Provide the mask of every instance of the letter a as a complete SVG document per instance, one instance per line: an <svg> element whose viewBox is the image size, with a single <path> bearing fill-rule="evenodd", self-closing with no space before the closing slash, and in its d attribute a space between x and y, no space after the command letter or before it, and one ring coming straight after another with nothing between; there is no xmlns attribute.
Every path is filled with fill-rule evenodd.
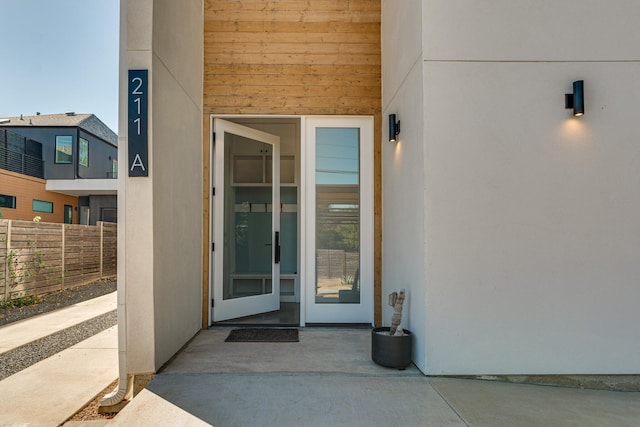
<svg viewBox="0 0 640 427"><path fill-rule="evenodd" d="M132 164L130 171L133 171L135 167L141 167L142 169L142 171L147 171L146 170L142 161L139 154L136 154L136 155Z"/></svg>

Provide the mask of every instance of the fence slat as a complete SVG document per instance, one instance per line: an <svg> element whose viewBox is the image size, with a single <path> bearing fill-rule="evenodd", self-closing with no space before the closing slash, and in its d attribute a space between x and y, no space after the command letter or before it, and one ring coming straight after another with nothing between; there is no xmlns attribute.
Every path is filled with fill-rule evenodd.
<svg viewBox="0 0 640 427"><path fill-rule="evenodd" d="M42 294L64 289L71 286L81 286L103 278L113 278L117 273L117 224L99 222L97 226L45 223L0 219L0 298L6 299L23 294Z"/></svg>

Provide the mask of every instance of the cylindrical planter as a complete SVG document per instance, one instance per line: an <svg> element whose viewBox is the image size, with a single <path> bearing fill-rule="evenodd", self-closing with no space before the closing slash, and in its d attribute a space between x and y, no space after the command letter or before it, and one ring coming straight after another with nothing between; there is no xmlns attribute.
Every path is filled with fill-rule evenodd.
<svg viewBox="0 0 640 427"><path fill-rule="evenodd" d="M372 359L376 364L387 367L403 370L411 364L412 346L412 342L413 334L408 330L404 329L405 336L392 336L388 335L390 327L378 327L372 329L371 340L371 355Z"/></svg>

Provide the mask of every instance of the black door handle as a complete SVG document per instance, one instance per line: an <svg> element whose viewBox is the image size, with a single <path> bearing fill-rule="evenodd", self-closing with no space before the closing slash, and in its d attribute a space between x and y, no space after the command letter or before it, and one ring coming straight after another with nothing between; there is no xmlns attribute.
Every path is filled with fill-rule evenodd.
<svg viewBox="0 0 640 427"><path fill-rule="evenodd" d="M275 257L274 261L276 264L280 262L280 232L276 231L275 234Z"/></svg>

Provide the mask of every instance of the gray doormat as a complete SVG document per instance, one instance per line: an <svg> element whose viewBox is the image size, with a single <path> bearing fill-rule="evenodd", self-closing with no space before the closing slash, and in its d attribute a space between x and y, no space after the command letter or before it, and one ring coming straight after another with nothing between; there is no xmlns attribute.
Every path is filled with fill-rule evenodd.
<svg viewBox="0 0 640 427"><path fill-rule="evenodd" d="M268 328L244 328L242 329L232 329L224 342L299 342L298 329Z"/></svg>

